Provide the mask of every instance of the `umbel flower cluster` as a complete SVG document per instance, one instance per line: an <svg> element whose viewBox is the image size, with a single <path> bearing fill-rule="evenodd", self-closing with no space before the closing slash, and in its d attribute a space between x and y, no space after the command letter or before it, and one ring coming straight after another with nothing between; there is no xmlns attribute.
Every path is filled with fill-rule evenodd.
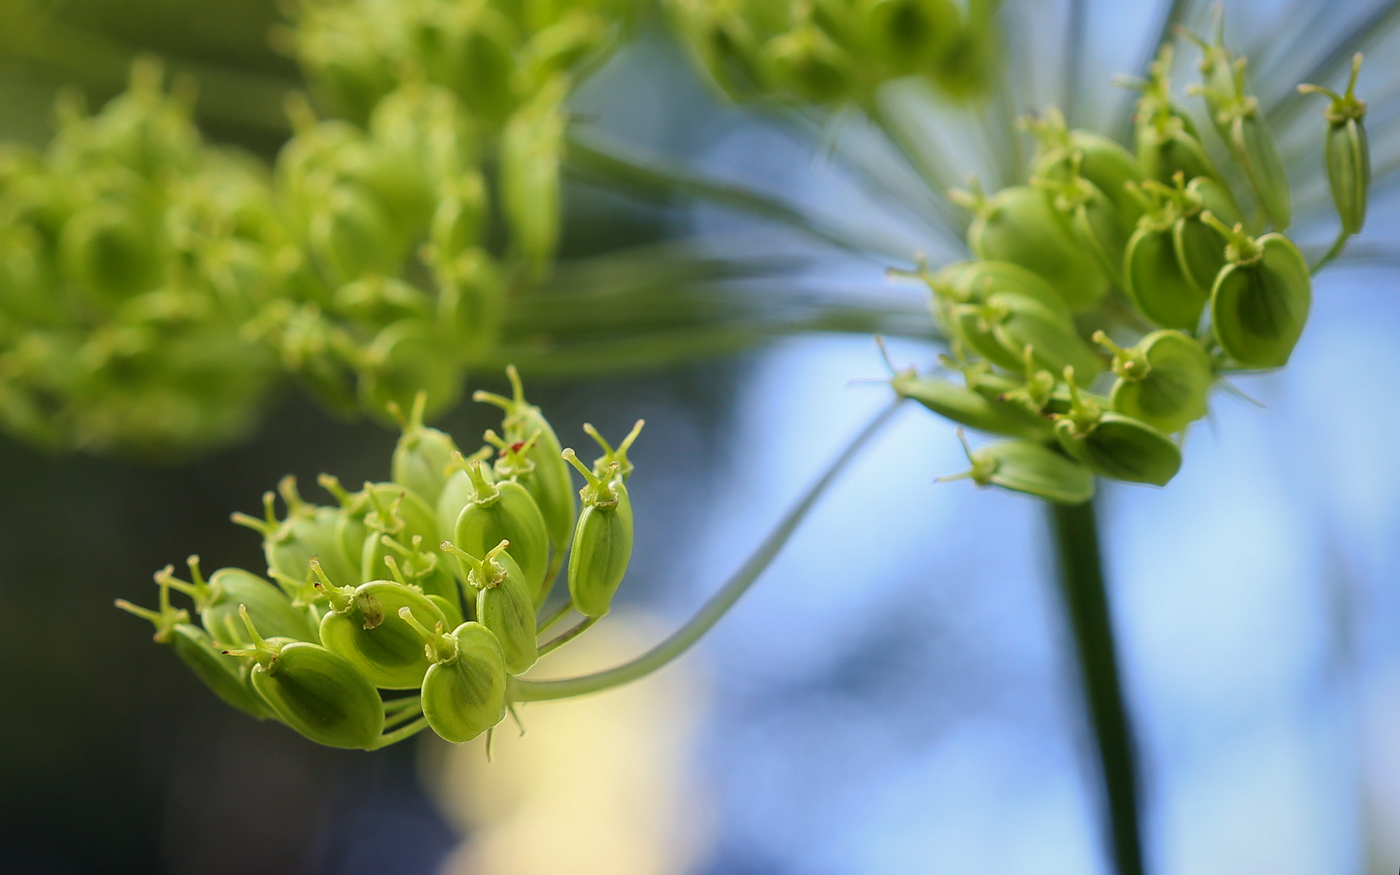
<svg viewBox="0 0 1400 875"><path fill-rule="evenodd" d="M427 726L449 742L465 742L500 723L511 703L511 679L606 615L627 568L633 543L633 518L626 482L633 469L627 452L642 428L641 421L615 449L585 425L605 451L589 469L561 444L538 408L527 403L513 368L513 398L478 392L475 398L500 406L505 414L500 434L488 430L482 450L463 457L450 435L422 424L423 396L419 395L392 456L392 479L350 493L331 475L318 480L338 504L322 507L303 500L290 476L278 486L287 514L279 520L272 492L267 493L263 519L234 514L234 520L262 533L268 576L228 567L203 576L197 556L189 558L190 581L177 579L170 566L155 575L161 598L156 611L119 601L117 606L155 623L155 640L172 645L178 655L223 701L257 718L278 720L315 742L335 747L373 749L407 738ZM537 621L567 555L568 599ZM539 636L573 609L584 619L542 644ZM170 602L172 589L189 597L200 622ZM587 482L575 500L571 464ZM412 690L412 695L387 697L383 693Z"/></svg>
<svg viewBox="0 0 1400 875"><path fill-rule="evenodd" d="M891 79L918 75L957 99L978 96L986 91L997 70L997 45L994 19L1000 0L972 0L964 5L948 0L820 0L798 3L763 0L669 0L669 9L692 53L729 97L738 100L768 99L832 106L841 104L872 105L877 87Z"/></svg>
<svg viewBox="0 0 1400 875"><path fill-rule="evenodd" d="M1135 153L1090 130L1069 130L1054 108L1027 123L1040 142L1028 182L987 195L977 185L952 195L974 213L966 238L975 260L914 272L932 291L932 311L951 344L942 364L961 375L961 384L907 370L893 375L894 390L961 424L1005 439L968 451L972 469L960 476L1072 505L1092 497L1095 476L1164 486L1181 467L1181 441L1190 424L1206 415L1209 392L1231 374L1283 367L1304 330L1311 302L1311 277L1363 224L1370 173L1363 122L1365 104L1353 96L1359 54L1345 95L1303 85L1331 95L1325 153L1330 184L1342 225L1335 247L1312 268L1288 235L1291 195L1276 142L1247 87L1244 64L1218 39L1211 45L1192 38L1201 48L1203 82L1189 90L1202 98L1226 163L1216 163L1199 127L1169 92L1170 46L1166 46L1141 89L1135 117Z"/></svg>
<svg viewBox="0 0 1400 875"><path fill-rule="evenodd" d="M560 210L559 166L565 123L563 104L575 81L614 48L632 5L624 0L577 3L347 0L304 4L281 41L297 57L327 118L318 118L304 97L288 102L294 133L269 169L250 155L205 144L191 121L192 88L168 97L155 62L136 63L129 90L89 118L72 97L59 101L59 133L45 152L7 145L0 152L0 426L38 444L160 456L236 438L255 422L261 400L278 372L290 372L332 410L382 415L390 400L406 407L425 390L429 416L458 400L466 368L482 360L495 345L506 296L530 286L547 272L556 248Z"/></svg>

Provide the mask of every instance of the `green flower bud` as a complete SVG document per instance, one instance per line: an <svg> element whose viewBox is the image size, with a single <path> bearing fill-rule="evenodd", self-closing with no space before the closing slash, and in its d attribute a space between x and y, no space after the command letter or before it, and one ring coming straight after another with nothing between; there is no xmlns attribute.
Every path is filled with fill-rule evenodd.
<svg viewBox="0 0 1400 875"><path fill-rule="evenodd" d="M244 627L239 615L240 606L244 606L258 625L276 637L316 642L317 634L311 616L304 607L298 607L277 587L257 575L238 568L221 568L214 572L206 583L201 573L197 554L186 559L193 582L182 581L174 577L171 565L157 573L156 580L164 588L172 588L184 593L193 599L204 629L217 639L228 644L248 644L252 641L244 636Z"/></svg>
<svg viewBox="0 0 1400 875"><path fill-rule="evenodd" d="M1150 333L1129 349L1120 348L1099 331L1094 339L1114 353L1113 370L1118 377L1110 396L1113 411L1146 423L1164 433L1175 433L1207 413L1207 398L1215 376L1208 354L1195 339L1181 332L1167 330Z"/></svg>
<svg viewBox="0 0 1400 875"><path fill-rule="evenodd" d="M449 541L444 541L440 549L456 556L460 563L465 582L476 590L476 620L492 632L500 643L506 671L517 676L534 664L538 656L536 618L533 596L518 565L506 552L510 542L502 541L479 559Z"/></svg>
<svg viewBox="0 0 1400 875"><path fill-rule="evenodd" d="M249 649L227 651L228 655L252 658L251 685L281 721L314 742L337 748L367 749L376 745L384 723L383 704L374 686L349 660L319 645L276 638L264 640L244 611L244 622L253 644Z"/></svg>
<svg viewBox="0 0 1400 875"><path fill-rule="evenodd" d="M531 493L543 517L551 545L556 553L561 553L569 543L574 531L577 508L569 467L562 458L560 444L556 434L538 408L526 402L520 377L513 364L506 369L513 391L511 399L478 390L473 395L473 401L490 403L501 408L506 414L503 423L504 438L511 443L526 441L538 433L534 446L527 454L535 469L522 485Z"/></svg>
<svg viewBox="0 0 1400 875"><path fill-rule="evenodd" d="M501 204L512 235L511 244L537 276L544 273L557 247L560 219L560 195L559 164L563 146L564 119L562 102L567 93L567 79L561 75L543 87L509 119L502 134L500 152Z"/></svg>
<svg viewBox="0 0 1400 875"><path fill-rule="evenodd" d="M565 449L562 456L583 474L587 483L580 492L584 507L579 516L568 567L568 585L574 608L587 617L602 617L608 612L611 600L623 578L630 560L633 542L633 517L629 494L615 467L600 477L580 463L571 449Z"/></svg>
<svg viewBox="0 0 1400 875"><path fill-rule="evenodd" d="M1346 91L1343 95L1322 86L1298 85L1300 93L1323 93L1333 100L1324 113L1329 125L1325 140L1325 163L1332 195L1345 234L1354 235L1360 232L1364 223L1371 176L1371 167L1368 142L1364 121L1368 104L1355 96L1355 87L1363 55L1356 53L1353 58L1352 70Z"/></svg>
<svg viewBox="0 0 1400 875"><path fill-rule="evenodd" d="M497 483L491 481L482 462L467 463L460 453L455 456L459 464L466 467L474 488L474 495L463 509L454 526L454 542L461 549L472 555L481 556L502 541L510 541L510 557L518 564L532 598L542 591L549 562L549 542L543 517L532 496L521 484L507 480Z"/></svg>
<svg viewBox="0 0 1400 875"><path fill-rule="evenodd" d="M189 623L187 611L172 608L169 601L169 584L161 582L160 606L158 612L143 608L119 598L115 603L118 608L152 622L156 628L154 637L157 642L171 644L180 660L224 702L260 720L270 716L270 712L249 684L248 672L221 654L222 650L204 630Z"/></svg>
<svg viewBox="0 0 1400 875"><path fill-rule="evenodd" d="M1011 262L1032 271L1047 281L1071 309L1076 311L1093 307L1108 290L1108 278L1093 254L1085 251L1044 192L1032 186L1011 186L986 199L974 179L974 192L955 191L949 193L954 200L975 211L975 217L968 230L968 245L980 259Z"/></svg>
<svg viewBox="0 0 1400 875"><path fill-rule="evenodd" d="M394 450L391 467L393 481L410 489L430 504L436 505L446 483L452 460L457 448L452 438L443 431L423 426L423 413L427 398L426 392L419 392L415 397L409 416L401 420L402 434Z"/></svg>
<svg viewBox="0 0 1400 875"><path fill-rule="evenodd" d="M447 621L444 612L418 589L388 580L373 581L355 586L336 586L320 571L318 584L328 597L330 609L321 620L321 642L328 649L347 660L376 687L384 689L412 689L420 685L429 664L417 631L401 619L400 609L410 610L421 623L429 627Z"/></svg>
<svg viewBox="0 0 1400 875"><path fill-rule="evenodd" d="M466 7L438 4L424 4L415 8L417 20L409 21L409 54L422 65L430 80L450 87L472 115L495 126L505 119L518 103L518 93L514 83L520 36L517 27L495 5L483 3Z"/></svg>
<svg viewBox="0 0 1400 875"><path fill-rule="evenodd" d="M1098 403L1082 394L1075 385L1072 370L1066 368L1065 379L1071 395L1071 408L1068 413L1056 415L1055 434L1065 452L1088 466L1094 473L1115 479L1163 486L1175 476L1181 464L1180 448L1166 435L1149 425L1118 413L1103 411Z"/></svg>
<svg viewBox="0 0 1400 875"><path fill-rule="evenodd" d="M1056 182L1066 182L1076 169L1079 176L1091 183L1108 198L1119 212L1126 232L1132 229L1143 212L1142 204L1126 189L1129 183L1140 183L1144 177L1136 158L1122 146L1107 137L1088 130L1069 130L1060 111L1054 106L1048 108L1042 117L1028 121L1027 126L1039 142L1039 151L1032 163L1031 177Z"/></svg>
<svg viewBox="0 0 1400 875"><path fill-rule="evenodd" d="M423 713L433 731L445 740L454 743L466 742L497 725L504 717L506 710L505 692L507 677L501 645L490 629L477 621L457 625L451 633L419 627L432 662L423 681L421 698ZM416 624L416 619L406 610L402 616L406 623Z"/></svg>
<svg viewBox="0 0 1400 875"><path fill-rule="evenodd" d="M1226 253L1228 264L1216 278L1211 297L1211 314L1213 331L1223 350L1239 365L1256 368L1280 367L1286 364L1305 326L1311 302L1311 281L1309 267L1295 244L1282 234L1271 233L1254 240L1243 233L1241 226L1228 227L1206 211L1201 218L1230 240Z"/></svg>
<svg viewBox="0 0 1400 875"><path fill-rule="evenodd" d="M1062 504L1079 504L1092 498L1094 490L1093 475L1083 465L1040 443L1023 440L1005 441L989 444L973 452L960 429L958 435L971 465L969 470L960 474L938 478L939 483L969 478L980 486L995 485Z"/></svg>

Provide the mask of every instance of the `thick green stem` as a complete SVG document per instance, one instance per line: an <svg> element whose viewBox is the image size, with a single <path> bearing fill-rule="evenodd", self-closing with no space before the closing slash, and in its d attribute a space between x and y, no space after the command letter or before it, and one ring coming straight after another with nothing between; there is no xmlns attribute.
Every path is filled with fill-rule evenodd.
<svg viewBox="0 0 1400 875"><path fill-rule="evenodd" d="M1141 875L1145 872L1140 831L1134 734L1124 701L1098 541L1097 520L1092 501L1077 505L1050 504L1058 563L1060 590L1071 629L1083 688L1083 696L1098 755L1105 797L1116 875Z"/></svg>
<svg viewBox="0 0 1400 875"><path fill-rule="evenodd" d="M597 673L569 678L542 680L516 678L512 680L511 698L516 701L537 701L568 698L605 690L637 680L668 664L695 644L738 600L770 564L811 509L844 468L890 419L901 403L897 400L879 413L852 441L821 476L783 517L748 560L700 610L694 617L669 637L636 659Z"/></svg>

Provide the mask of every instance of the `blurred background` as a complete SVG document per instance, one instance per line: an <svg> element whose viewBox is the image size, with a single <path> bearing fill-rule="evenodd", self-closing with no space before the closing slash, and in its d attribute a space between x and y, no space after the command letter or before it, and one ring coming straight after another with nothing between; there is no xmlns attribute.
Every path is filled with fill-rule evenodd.
<svg viewBox="0 0 1400 875"><path fill-rule="evenodd" d="M259 538L227 521L289 472L308 484L324 470L349 483L385 478L395 436L374 424L341 421L287 392L245 443L173 468L42 452L0 436L0 871L22 873L702 873L706 875L1107 872L1092 759L1049 567L1044 509L1031 499L933 479L966 467L950 424L909 406L844 475L759 584L690 655L654 678L614 693L524 708L525 736L503 730L491 764L479 747L420 740L371 754L328 750L225 708L134 620L111 609L114 597L151 601L150 572L198 551L207 566L262 567ZM1237 381L1253 402L1218 392L1211 419L1190 432L1184 469L1168 490L1107 484L1102 491L1113 612L1144 764L1148 857L1154 873L1391 873L1400 865L1400 378L1400 274L1385 236L1400 219L1394 192L1378 192L1358 253L1319 278L1309 329L1285 372ZM885 373L868 335L812 332L660 369L575 380L525 379L566 445L580 443L585 420L614 435L640 416L649 422L636 451L637 552L614 617L535 671L544 677L614 663L645 648L685 619L742 562L792 500L888 397L883 387L850 383ZM287 135L280 96L299 82L295 65L269 48L268 33L282 21L273 3L85 0L48 4L4 0L0 19L0 138L45 143L54 89L76 83L96 106L122 88L133 49L151 50L200 81L199 123L208 136L271 157ZM578 92L571 107L590 133L809 205L906 252L938 245L791 129L716 101L654 18L643 17L637 37ZM791 257L804 269L742 291L819 302L839 294L911 327L891 348L897 364L932 360L922 292L884 280L883 263L824 250L714 208L638 202L577 181L569 189L561 277L572 259L685 238L718 255ZM1136 68L1151 16L1089 3L1083 106L1118 112L1108 74ZM1230 12L1242 31L1260 36L1301 20L1287 2ZM463 403L436 423L467 445L496 421L491 408ZM1389 4L1331 3L1356 21ZM481 373L469 387L502 390L500 375Z"/></svg>

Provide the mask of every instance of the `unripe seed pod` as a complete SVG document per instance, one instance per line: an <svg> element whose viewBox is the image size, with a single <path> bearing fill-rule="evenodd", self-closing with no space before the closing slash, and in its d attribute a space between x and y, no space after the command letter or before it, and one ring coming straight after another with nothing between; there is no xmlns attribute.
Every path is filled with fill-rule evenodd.
<svg viewBox="0 0 1400 875"><path fill-rule="evenodd" d="M307 228L307 248L322 273L332 285L338 286L372 272L395 274L401 253L395 228L379 200L368 190L350 183L338 183L322 197L322 202L310 216Z"/></svg>
<svg viewBox="0 0 1400 875"><path fill-rule="evenodd" d="M454 743L466 742L495 726L504 718L506 709L505 692L507 677L502 648L494 633L480 622L461 623L450 633L420 628L432 662L423 681L421 697L423 713L433 731L445 740ZM406 622L416 622L410 614L404 617Z"/></svg>
<svg viewBox="0 0 1400 875"><path fill-rule="evenodd" d="M1119 378L1110 395L1113 411L1144 422L1165 433L1178 432L1207 413L1207 397L1214 382L1214 373L1208 354L1194 338L1177 331L1158 331L1145 336L1131 349L1120 349L1100 331L1095 339L1112 350L1115 356L1113 369Z"/></svg>
<svg viewBox="0 0 1400 875"><path fill-rule="evenodd" d="M1256 239L1249 238L1238 225L1231 230L1208 212L1202 218L1231 240L1226 252L1229 263L1220 273L1213 287L1211 301L1212 328L1222 348L1236 362L1247 367L1266 368L1285 366L1305 326L1311 302L1311 278L1306 260L1291 240L1281 234L1271 233Z"/></svg>
<svg viewBox="0 0 1400 875"><path fill-rule="evenodd" d="M1345 234L1354 235L1361 231L1365 219L1371 174L1369 147L1364 121L1368 104L1355 96L1355 87L1363 55L1356 53L1353 58L1352 71L1345 94L1340 94L1321 86L1299 85L1300 93L1321 93L1332 97L1332 102L1324 113L1329 125L1325 140L1325 163L1332 195Z"/></svg>
<svg viewBox="0 0 1400 875"><path fill-rule="evenodd" d="M992 334L1006 353L1021 365L1024 361L1025 349L1030 346L1036 366L1059 373L1067 366L1073 366L1086 386L1102 371L1103 365L1097 353L1079 337L1072 324L1030 300L1007 294L991 295L984 307L984 317L991 325Z"/></svg>
<svg viewBox="0 0 1400 875"><path fill-rule="evenodd" d="M131 296L149 290L159 281L160 254L155 249L156 234L139 211L132 206L115 200L104 200L90 205L73 215L65 224L59 242L59 266L66 277L89 291L99 305L114 305Z"/></svg>
<svg viewBox="0 0 1400 875"><path fill-rule="evenodd" d="M1105 273L1116 283L1121 283L1120 273L1129 230L1129 226L1112 200L1091 182L1079 174L1080 156L1071 157L1070 166L1061 180L1033 178L1032 183L1050 195L1054 206L1068 223L1075 238L1085 250L1092 253Z"/></svg>
<svg viewBox="0 0 1400 875"><path fill-rule="evenodd" d="M1161 219L1145 216L1128 242L1124 257L1124 290L1140 312L1155 324L1189 331L1195 330L1208 299L1208 292L1200 289L1182 269L1173 232L1181 220L1174 208Z"/></svg>
<svg viewBox="0 0 1400 875"><path fill-rule="evenodd" d="M611 600L627 571L633 544L633 517L629 494L614 467L601 478L581 464L572 450L564 450L564 458L583 474L588 484L579 492L585 506L579 517L568 565L568 585L574 608L587 617L602 617L608 612Z"/></svg>
<svg viewBox="0 0 1400 875"><path fill-rule="evenodd" d="M881 59L896 76L926 71L957 38L962 25L958 8L948 0L861 0L853 13L872 57Z"/></svg>
<svg viewBox="0 0 1400 875"><path fill-rule="evenodd" d="M318 576L329 597L331 610L321 619L321 641L324 646L348 660L376 687L387 689L411 689L420 685L428 666L419 634L399 616L399 609L408 608L425 627L447 622L444 612L418 589L395 582L373 581L355 587L335 586L322 573Z"/></svg>
<svg viewBox="0 0 1400 875"><path fill-rule="evenodd" d="M373 685L350 661L322 646L276 638L264 640L245 613L245 624L253 645L248 649L227 651L228 655L252 658L251 685L280 720L312 741L336 748L365 749L373 747L379 739L384 721L383 703Z"/></svg>
<svg viewBox="0 0 1400 875"><path fill-rule="evenodd" d="M1012 262L1029 270L1046 280L1073 311L1091 308L1107 291L1109 280L1093 254L1085 251L1044 192L1032 186L1012 186L987 199L975 185L973 193L956 191L949 194L958 202L975 210L976 215L968 230L968 243L974 254L983 259Z"/></svg>
<svg viewBox="0 0 1400 875"><path fill-rule="evenodd" d="M381 417L391 401L402 407L410 405L419 392L426 393L425 416L432 417L451 406L460 395L462 366L447 342L426 319L406 318L388 325L375 337L359 363L358 395L364 410Z"/></svg>
<svg viewBox="0 0 1400 875"><path fill-rule="evenodd" d="M476 620L490 630L500 642L506 671L517 676L534 664L538 656L536 617L533 596L519 567L506 551L510 543L503 541L479 559L449 541L441 545L442 550L459 557L465 582L477 591Z"/></svg>
<svg viewBox="0 0 1400 875"><path fill-rule="evenodd" d="M364 517L364 523L369 534L363 545L358 573L345 578L334 579L362 581L382 578L385 557L403 553L385 543L383 536L387 536L395 543L410 550L422 550L440 540L435 511L414 491L396 483L373 483L365 482L363 493L369 509Z"/></svg>
<svg viewBox="0 0 1400 875"><path fill-rule="evenodd" d="M1226 264L1225 249L1229 241L1215 228L1201 220L1201 215L1207 211L1231 226L1244 220L1229 190L1213 180L1200 176L1188 184L1183 191L1181 214L1173 229L1173 240L1182 272L1204 295L1208 295L1219 272Z"/></svg>
<svg viewBox="0 0 1400 875"><path fill-rule="evenodd" d="M958 435L972 467L962 474L938 478L939 483L969 478L980 486L994 485L1064 504L1079 504L1092 498L1094 490L1093 475L1083 465L1040 443L1022 440L996 442L972 451L960 429Z"/></svg>
<svg viewBox="0 0 1400 875"><path fill-rule="evenodd" d="M903 398L911 398L936 413L961 424L994 434L1018 437L1048 439L1052 436L1051 422L1030 406L1004 395L1014 384L993 378L970 365L964 364L960 367L964 374L965 386L959 386L951 382L918 375L913 367L898 371L889 358L882 341L876 338L891 374L890 387ZM943 358L945 365L958 368L952 359ZM989 388L983 388L984 383L994 384Z"/></svg>
<svg viewBox="0 0 1400 875"><path fill-rule="evenodd" d="M1126 189L1127 183L1140 183L1144 177L1133 155L1113 140L1088 130L1068 130L1063 117L1057 108L1051 106L1040 119L1030 120L1028 127L1040 142L1040 151L1032 163L1031 177L1060 182L1068 180L1074 161L1078 161L1078 174L1101 191L1116 207L1122 219L1124 235L1130 232L1143 212L1141 204Z"/></svg>
<svg viewBox="0 0 1400 875"><path fill-rule="evenodd" d="M461 512L454 529L454 541L459 548L472 555L484 555L499 542L510 541L509 555L519 566L532 598L543 586L549 559L549 542L543 518L532 496L522 485L508 480L495 484L489 480L483 463L479 461L468 464L458 453L456 457L467 469L474 486L474 495Z"/></svg>
<svg viewBox="0 0 1400 875"><path fill-rule="evenodd" d="M1001 48L995 18L1001 0L969 0L966 6L965 25L936 60L932 72L935 81L948 95L958 100L969 101L983 97L990 92L1001 69Z"/></svg>
<svg viewBox="0 0 1400 875"><path fill-rule="evenodd" d="M1056 416L1055 434L1065 452L1087 465L1095 473L1115 479L1163 486L1175 476L1181 465L1180 449L1170 438L1151 426L1121 414L1103 411L1097 403L1084 397L1074 385L1072 373L1066 372L1065 381L1071 391L1072 405L1070 412Z"/></svg>
<svg viewBox="0 0 1400 875"><path fill-rule="evenodd" d="M958 303L984 303L993 293L1004 292L1017 294L1034 300L1046 308L1061 315L1068 323L1072 313L1054 288L1038 275L1018 265L1001 261L976 260L950 264L925 279L936 296Z"/></svg>
<svg viewBox="0 0 1400 875"><path fill-rule="evenodd" d="M260 520L240 513L232 515L233 521L263 533L265 555L271 576L286 586L294 586L311 581L310 560L317 559L339 580L358 579L354 563L344 552L338 530L343 513L341 509L312 505L301 499L297 491L295 478L288 476L280 482L278 488L288 508L288 517L279 523L274 512L274 495L270 492L264 494L264 519Z"/></svg>
<svg viewBox="0 0 1400 875"><path fill-rule="evenodd" d="M415 397L414 404L409 416L402 423L403 432L394 450L391 467L393 481L410 489L431 505L436 505L446 483L453 456L457 448L452 438L443 431L423 426L423 414L427 398L426 392L419 392Z"/></svg>
<svg viewBox="0 0 1400 875"><path fill-rule="evenodd" d="M1203 49L1203 57L1200 67L1205 79L1203 84L1191 90L1204 98L1217 131L1244 169L1261 205L1277 232L1286 229L1291 221L1291 196L1286 172L1274 135L1260 111L1257 99L1247 93L1244 58L1236 58L1223 43L1223 14L1217 20L1216 43L1208 44L1187 32L1181 32Z"/></svg>
<svg viewBox="0 0 1400 875"><path fill-rule="evenodd" d="M462 511L475 495L475 490L470 476L465 467L453 465L437 502L436 515L440 532L450 533L455 531L456 522ZM475 461L490 458L492 447L485 446L464 459L468 466Z"/></svg>
<svg viewBox="0 0 1400 875"><path fill-rule="evenodd" d="M551 545L556 553L561 553L568 545L573 534L577 508L569 467L560 455L562 449L556 434L538 408L526 402L516 367L507 366L507 375L512 385L513 397L509 399L491 393L476 391L472 400L494 404L506 412L503 429L505 439L511 443L529 440L535 433L540 434L528 455L536 467L524 485L534 498L543 517Z"/></svg>
<svg viewBox="0 0 1400 875"><path fill-rule="evenodd" d="M157 642L171 644L177 655L199 679L226 703L258 719L263 719L271 713L248 683L247 671L222 655L222 648L216 646L206 631L189 623L188 611L172 608L169 599L169 582L159 580L160 586L160 608L155 611L139 607L121 599L115 601L117 608L150 621L156 626L154 638Z"/></svg>
<svg viewBox="0 0 1400 875"><path fill-rule="evenodd" d="M564 121L562 103L566 94L567 78L561 74L544 86L510 118L502 134L500 152L501 201L512 235L512 243L536 274L542 275L552 259L558 240L560 217L560 192L559 165L563 144Z"/></svg>
<svg viewBox="0 0 1400 875"><path fill-rule="evenodd" d="M953 421L992 434L1043 440L1051 436L1051 427L1048 420L1014 401L997 399L947 381L917 375L912 368L895 375L890 385L901 397L913 399L932 411Z"/></svg>
<svg viewBox="0 0 1400 875"><path fill-rule="evenodd" d="M345 489L336 477L322 473L318 478L318 484L335 497L340 505L340 517L336 525L336 538L344 555L352 561L352 565L357 566L363 553L364 543L369 535L369 530L365 523L365 517L371 508L368 495L363 492L352 494Z"/></svg>
<svg viewBox="0 0 1400 875"><path fill-rule="evenodd" d="M851 97L855 85L854 60L820 28L809 21L771 39L763 48L764 59L771 79L796 98L820 104L835 103Z"/></svg>
<svg viewBox="0 0 1400 875"><path fill-rule="evenodd" d="M240 605L246 606L255 623L275 637L316 642L318 638L312 618L305 609L295 606L278 587L258 576L239 568L221 568L214 572L206 583L199 567L199 556L193 555L186 560L193 580L189 583L174 578L169 565L156 575L157 583L187 594L194 600L204 628L217 640L232 645L252 643L244 635L245 630L239 615Z"/></svg>

